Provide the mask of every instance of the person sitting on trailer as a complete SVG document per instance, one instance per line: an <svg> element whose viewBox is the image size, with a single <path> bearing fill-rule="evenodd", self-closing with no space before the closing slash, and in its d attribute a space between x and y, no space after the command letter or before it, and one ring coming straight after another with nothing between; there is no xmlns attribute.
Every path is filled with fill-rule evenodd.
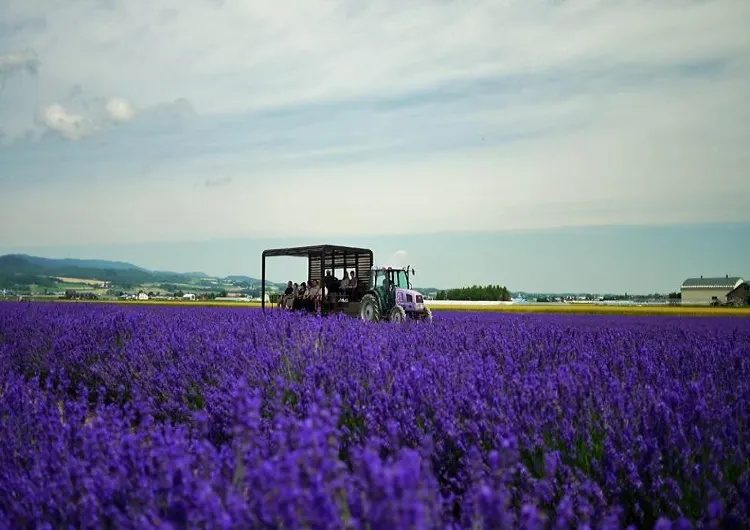
<svg viewBox="0 0 750 530"><path fill-rule="evenodd" d="M300 284L293 302L293 310L303 309L304 305L305 297L307 289L306 282L302 281Z"/></svg>
<svg viewBox="0 0 750 530"><path fill-rule="evenodd" d="M345 270L340 285L340 289L343 298L350 299L356 287L356 279L350 279L349 274Z"/></svg>
<svg viewBox="0 0 750 530"><path fill-rule="evenodd" d="M279 301L279 307L287 308L291 306L291 301L293 298L294 289L292 281L290 280L287 285L287 287Z"/></svg>
<svg viewBox="0 0 750 530"><path fill-rule="evenodd" d="M316 310L320 309L321 299L322 301L322 295L321 288L319 284L319 280L310 280L310 288L306 292L306 300L307 302L306 307L311 309Z"/></svg>
<svg viewBox="0 0 750 530"><path fill-rule="evenodd" d="M350 272L350 276L348 279L348 285L347 296L352 296L357 287L358 281L355 275L355 271L353 270L351 271Z"/></svg>

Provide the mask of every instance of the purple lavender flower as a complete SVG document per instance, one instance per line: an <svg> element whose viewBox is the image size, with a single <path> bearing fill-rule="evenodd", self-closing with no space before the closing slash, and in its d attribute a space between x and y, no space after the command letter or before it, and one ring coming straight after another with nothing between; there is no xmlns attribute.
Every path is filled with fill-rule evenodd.
<svg viewBox="0 0 750 530"><path fill-rule="evenodd" d="M0 304L0 528L41 527L200 528L679 528L748 527L750 411L750 319L574 316L438 313L432 326L373 326L342 317L321 318L243 309L51 304Z"/></svg>

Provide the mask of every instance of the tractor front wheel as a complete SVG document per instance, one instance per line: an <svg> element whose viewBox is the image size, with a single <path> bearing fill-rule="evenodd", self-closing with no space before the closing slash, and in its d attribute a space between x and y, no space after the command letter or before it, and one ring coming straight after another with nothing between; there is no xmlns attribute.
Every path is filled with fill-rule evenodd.
<svg viewBox="0 0 750 530"><path fill-rule="evenodd" d="M393 307L389 313L389 321L399 323L403 323L406 319L406 313L403 307L397 304Z"/></svg>
<svg viewBox="0 0 750 530"><path fill-rule="evenodd" d="M381 318L381 308L378 299L372 294L365 294L362 299L360 305L360 318L365 321L378 322Z"/></svg>
<svg viewBox="0 0 750 530"><path fill-rule="evenodd" d="M431 324L433 319L431 309L425 306L424 311L423 320L427 323Z"/></svg>

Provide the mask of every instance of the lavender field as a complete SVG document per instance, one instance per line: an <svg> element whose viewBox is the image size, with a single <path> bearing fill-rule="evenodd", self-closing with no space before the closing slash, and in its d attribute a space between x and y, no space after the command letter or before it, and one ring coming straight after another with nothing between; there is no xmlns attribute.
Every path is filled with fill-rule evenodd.
<svg viewBox="0 0 750 530"><path fill-rule="evenodd" d="M127 306L82 304L0 303L0 528L473 528L750 528L750 318L726 318L436 313L433 325L370 324L347 318L321 318L247 309Z"/></svg>

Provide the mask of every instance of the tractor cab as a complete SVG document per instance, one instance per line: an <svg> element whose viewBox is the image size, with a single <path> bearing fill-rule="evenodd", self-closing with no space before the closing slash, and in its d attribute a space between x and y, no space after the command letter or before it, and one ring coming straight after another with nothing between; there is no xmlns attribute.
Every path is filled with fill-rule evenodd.
<svg viewBox="0 0 750 530"><path fill-rule="evenodd" d="M411 289L411 284L409 276L409 269L396 269L389 267L373 267L371 270L371 274L370 285L376 288L390 285L404 289Z"/></svg>

